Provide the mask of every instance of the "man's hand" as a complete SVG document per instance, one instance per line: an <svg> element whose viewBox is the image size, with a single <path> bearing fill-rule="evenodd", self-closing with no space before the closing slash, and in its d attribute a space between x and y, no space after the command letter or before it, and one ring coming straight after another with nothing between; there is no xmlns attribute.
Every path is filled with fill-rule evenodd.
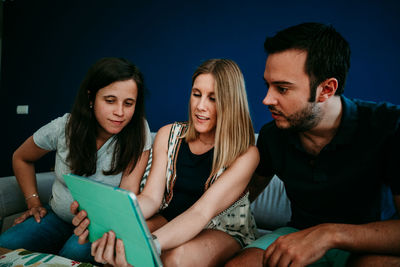
<svg viewBox="0 0 400 267"><path fill-rule="evenodd" d="M280 237L268 247L264 254L263 265L266 266L306 266L317 261L318 260L323 257L326 252L333 247L332 237L329 225L327 224L324 224L316 226Z"/></svg>

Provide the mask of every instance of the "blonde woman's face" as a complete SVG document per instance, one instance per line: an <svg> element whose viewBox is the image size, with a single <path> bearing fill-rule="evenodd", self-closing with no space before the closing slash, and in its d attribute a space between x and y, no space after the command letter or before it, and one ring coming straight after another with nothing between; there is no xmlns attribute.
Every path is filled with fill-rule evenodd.
<svg viewBox="0 0 400 267"><path fill-rule="evenodd" d="M215 95L214 86L214 77L210 74L200 74L195 80L193 84L190 100L191 114L195 130L200 134L214 134L215 132L217 120L217 115Z"/></svg>

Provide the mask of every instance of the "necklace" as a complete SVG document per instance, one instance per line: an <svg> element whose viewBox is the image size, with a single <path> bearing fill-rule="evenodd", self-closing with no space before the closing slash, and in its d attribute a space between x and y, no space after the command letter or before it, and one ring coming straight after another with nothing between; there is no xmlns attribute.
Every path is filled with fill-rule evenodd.
<svg viewBox="0 0 400 267"><path fill-rule="evenodd" d="M212 142L207 142L203 141L199 136L199 141L205 145L212 146L214 145L214 141Z"/></svg>

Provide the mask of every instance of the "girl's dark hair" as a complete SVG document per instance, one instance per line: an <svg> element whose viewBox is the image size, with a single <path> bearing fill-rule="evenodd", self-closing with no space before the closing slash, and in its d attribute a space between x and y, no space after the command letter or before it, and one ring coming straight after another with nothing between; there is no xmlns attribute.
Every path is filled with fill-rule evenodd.
<svg viewBox="0 0 400 267"><path fill-rule="evenodd" d="M264 44L265 51L269 54L280 52L290 49L299 49L307 52L307 57L305 65L305 70L310 78L310 86L311 92L310 101L314 101L317 87L319 84L329 78L333 77L337 79L339 84L335 94L340 96L344 91L348 71L350 67L350 57L351 51L348 43L341 34L336 31L331 25L326 25L319 23L303 23L298 25L287 28L279 32L274 37L267 37Z"/></svg>
<svg viewBox="0 0 400 267"><path fill-rule="evenodd" d="M96 142L98 122L95 117L93 109L89 106L95 102L95 98L98 91L114 82L118 81L135 80L138 90L135 111L131 121L114 137L115 147L112 158L111 166L109 170L102 170L105 175L114 175L124 171L129 167L128 172L132 172L144 148L145 137L145 125L144 92L145 88L143 75L138 68L127 60L122 58L103 58L96 62L88 71L81 85L72 108L71 114L66 126L66 138L69 149L69 153L67 158L71 171L76 174L86 176L92 175L96 172L97 152Z"/></svg>

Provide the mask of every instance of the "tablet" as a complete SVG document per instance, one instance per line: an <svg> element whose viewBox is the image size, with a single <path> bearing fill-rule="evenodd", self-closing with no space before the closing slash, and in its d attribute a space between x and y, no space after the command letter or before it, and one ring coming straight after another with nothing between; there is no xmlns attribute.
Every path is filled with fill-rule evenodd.
<svg viewBox="0 0 400 267"><path fill-rule="evenodd" d="M125 246L126 258L129 263L135 267L148 266L162 266L162 263L158 255L150 232L139 206L135 194L129 191L120 188L107 185L91 180L87 178L71 174L64 175L64 179L73 197L79 204L79 209L83 209L87 212L90 223L88 227L89 233L89 240L93 242L102 237L104 233L113 230L118 238L122 240Z"/></svg>

